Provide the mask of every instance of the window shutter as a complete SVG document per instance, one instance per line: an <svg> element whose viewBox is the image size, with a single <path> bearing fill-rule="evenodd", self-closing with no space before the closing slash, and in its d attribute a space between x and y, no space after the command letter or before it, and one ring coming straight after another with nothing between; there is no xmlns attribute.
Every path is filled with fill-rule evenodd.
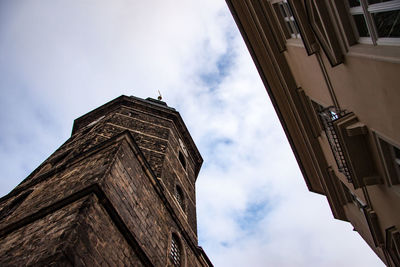
<svg viewBox="0 0 400 267"><path fill-rule="evenodd" d="M369 208L365 208L364 211L371 233L373 237L374 241L376 247L383 245L383 236L381 232L380 226L376 212Z"/></svg>
<svg viewBox="0 0 400 267"><path fill-rule="evenodd" d="M332 168L328 166L328 168L321 182L322 182L324 189L326 195L333 214L336 219L339 219L344 221L348 221L343 205L346 204L343 193L342 188L340 188L340 180L335 174Z"/></svg>
<svg viewBox="0 0 400 267"><path fill-rule="evenodd" d="M393 226L387 229L386 230L386 249L387 249L392 260L395 265L396 266L400 266L400 233L396 227Z"/></svg>
<svg viewBox="0 0 400 267"><path fill-rule="evenodd" d="M319 137L322 130L319 123L318 122L319 120L312 105L311 101L302 88L298 87L300 88L297 88L297 92L300 98L304 111L309 123L314 137L317 138Z"/></svg>
<svg viewBox="0 0 400 267"><path fill-rule="evenodd" d="M305 47L308 54L309 55L313 54L317 51L319 50L319 46L310 26L304 6L301 1L295 0L288 1L300 31L301 37Z"/></svg>
<svg viewBox="0 0 400 267"><path fill-rule="evenodd" d="M331 64L333 66L343 63L343 53L341 49L332 19L330 15L330 7L326 0L305 0L305 5L309 22L311 27L315 34Z"/></svg>
<svg viewBox="0 0 400 267"><path fill-rule="evenodd" d="M264 16L270 26L272 32L275 38L274 38L278 47L279 52L282 52L286 50L286 46L285 45L286 41L285 30L285 25L280 24L283 23L283 17L282 19L278 18L276 12L274 12L273 8L270 2L268 1L263 1L261 2L262 6L262 9L264 13Z"/></svg>

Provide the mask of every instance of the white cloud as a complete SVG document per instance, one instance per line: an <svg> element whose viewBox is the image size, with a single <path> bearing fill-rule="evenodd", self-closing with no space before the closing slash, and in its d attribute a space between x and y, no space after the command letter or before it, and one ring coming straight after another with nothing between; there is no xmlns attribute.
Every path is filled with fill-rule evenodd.
<svg viewBox="0 0 400 267"><path fill-rule="evenodd" d="M205 162L197 182L199 239L216 266L381 266L380 261L348 224L333 219L325 198L308 192L278 120L248 52L224 1L208 0L199 1L155 0L142 1L114 0L74 0L10 1L0 2L0 87L2 94L0 102L0 194L4 195L69 137L73 119L121 94L155 97L160 89L168 104L179 110L202 154Z"/></svg>

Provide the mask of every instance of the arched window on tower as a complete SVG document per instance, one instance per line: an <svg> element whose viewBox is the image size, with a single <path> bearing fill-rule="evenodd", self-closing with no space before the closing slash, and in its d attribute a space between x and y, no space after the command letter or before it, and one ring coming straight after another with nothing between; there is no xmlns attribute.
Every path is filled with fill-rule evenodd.
<svg viewBox="0 0 400 267"><path fill-rule="evenodd" d="M171 243L170 258L173 266L178 267L182 266L181 265L182 259L182 247L180 242L179 239L176 234L172 234Z"/></svg>
<svg viewBox="0 0 400 267"><path fill-rule="evenodd" d="M186 170L186 162L185 157L180 150L179 153L178 157L181 164L184 169Z"/></svg>
<svg viewBox="0 0 400 267"><path fill-rule="evenodd" d="M183 211L185 210L184 207L184 196L182 188L178 185L176 185L175 192L175 197L176 199Z"/></svg>

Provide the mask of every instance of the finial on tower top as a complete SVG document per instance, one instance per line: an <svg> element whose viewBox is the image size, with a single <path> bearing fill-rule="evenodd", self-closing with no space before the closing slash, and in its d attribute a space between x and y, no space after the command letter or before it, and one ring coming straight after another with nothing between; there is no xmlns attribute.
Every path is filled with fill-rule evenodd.
<svg viewBox="0 0 400 267"><path fill-rule="evenodd" d="M158 95L158 100L162 101L160 100L162 100L162 96L159 90L158 89L159 97Z"/></svg>

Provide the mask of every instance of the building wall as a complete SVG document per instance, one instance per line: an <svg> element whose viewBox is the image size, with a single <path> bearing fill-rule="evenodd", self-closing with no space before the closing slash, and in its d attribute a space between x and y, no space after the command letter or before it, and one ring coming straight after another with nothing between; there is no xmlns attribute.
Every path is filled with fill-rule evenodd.
<svg viewBox="0 0 400 267"><path fill-rule="evenodd" d="M400 172L396 168L394 147L400 148L399 100L400 66L400 38L376 39L374 33L378 28L371 27L371 44L365 44L366 38L359 38L352 16L356 12L366 12L361 7L349 8L349 2L345 0L330 1L260 0L227 0L228 4L262 78L280 119L310 191L326 195L335 218L349 221L386 265L396 266L400 264L400 233L400 219L398 211L400 207ZM394 12L399 12L400 5L395 1L380 4L380 10L369 12L382 12L382 8L388 8ZM366 9L371 10L378 6L370 6Z"/></svg>
<svg viewBox="0 0 400 267"><path fill-rule="evenodd" d="M56 151L8 195L0 199L0 266L31 265L77 265L90 266L106 264L112 266L173 266L170 252L173 234L181 252L181 266L212 266L205 253L197 244L195 197L194 185L202 160L178 113L161 102L122 96L76 120L71 138ZM177 201L176 185L181 189L182 204ZM179 160L179 153L183 146L187 152L184 159Z"/></svg>

